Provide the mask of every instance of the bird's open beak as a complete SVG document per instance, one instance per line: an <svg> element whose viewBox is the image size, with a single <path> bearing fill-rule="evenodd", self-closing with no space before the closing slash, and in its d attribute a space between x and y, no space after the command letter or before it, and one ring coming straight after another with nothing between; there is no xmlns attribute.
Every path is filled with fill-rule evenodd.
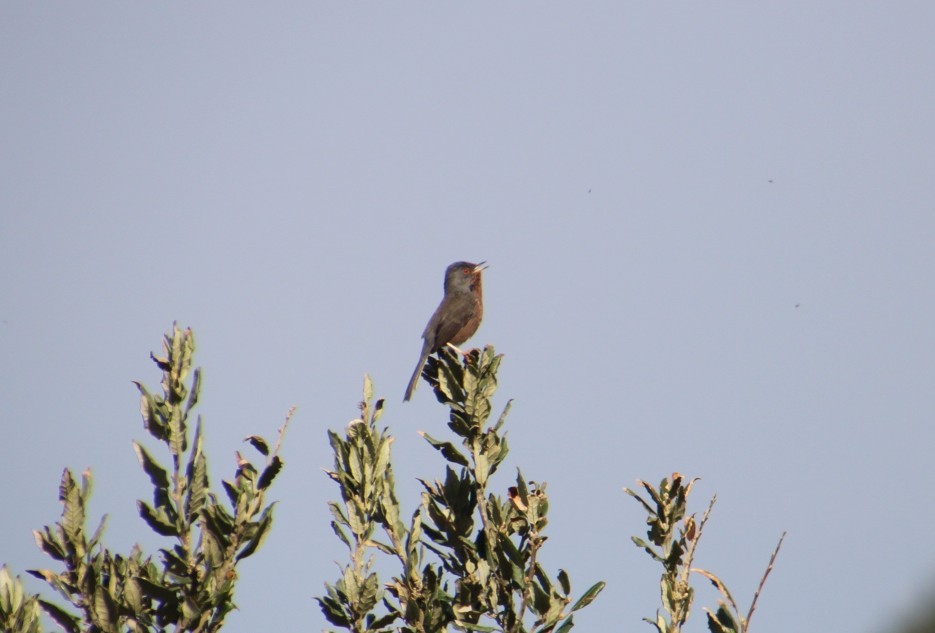
<svg viewBox="0 0 935 633"><path fill-rule="evenodd" d="M473 272L476 274L481 272L489 267L486 263L486 260L484 260L474 266Z"/></svg>

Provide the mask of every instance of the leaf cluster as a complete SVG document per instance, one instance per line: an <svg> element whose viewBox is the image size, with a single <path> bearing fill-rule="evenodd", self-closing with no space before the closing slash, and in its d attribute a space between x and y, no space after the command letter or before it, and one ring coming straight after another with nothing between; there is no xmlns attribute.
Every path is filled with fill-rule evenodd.
<svg viewBox="0 0 935 633"><path fill-rule="evenodd" d="M0 567L0 631L11 631L19 633L41 633L41 612L38 595L26 595L24 587L19 577L12 577L7 567L4 565Z"/></svg>
<svg viewBox="0 0 935 633"><path fill-rule="evenodd" d="M69 469L64 471L58 493L63 509L60 521L35 532L37 546L65 567L63 572L43 569L28 572L50 584L74 610L42 599L37 602L58 625L70 633L85 631L106 633L172 631L210 632L219 630L232 608L237 563L256 552L271 528L273 504L265 503L265 493L284 464L278 455L279 443L272 452L264 440L256 436L246 439L266 460L261 469L240 455L233 479L222 482L225 502L210 490L207 459L203 451L201 418L195 422L193 439L189 441L192 411L198 401L201 371L191 370L194 342L192 331L176 328L164 338L162 354L151 358L163 372L162 394L151 394L143 385L136 383L141 395L141 411L145 429L168 450L172 466L164 467L139 441L133 447L153 489L152 502L138 501L138 513L153 532L171 539L173 544L159 550L158 563L135 546L128 555L115 554L101 545L106 515L92 535L86 533L86 509L91 492L91 473L85 471L79 484ZM14 628L16 632L34 629Z"/></svg>
<svg viewBox="0 0 935 633"><path fill-rule="evenodd" d="M596 583L572 605L571 582L566 571L559 570L554 580L536 560L544 544L549 506L545 483L527 482L520 472L504 497L488 492L488 483L508 454L507 440L503 432L509 403L493 426L488 427L500 358L490 346L469 352L463 359L446 349L427 362L423 374L433 388L437 399L449 409L448 425L456 441L421 435L448 462L443 479L420 479L423 489L420 505L405 524L402 520L389 458L392 438L376 427L384 401L372 405L372 385L366 379L360 417L350 423L344 437L329 433L335 456L335 468L327 473L340 487L343 504L331 503L334 531L349 549L351 560L336 583L326 585L327 595L317 598L327 619L334 625L354 632L399 630L408 633L442 632L452 626L467 631L545 632L570 630L574 625L572 613L590 604L603 588L604 582ZM373 556L379 553L397 561L400 571L381 587L373 568ZM378 529L387 538L384 543L373 538Z"/></svg>
<svg viewBox="0 0 935 633"><path fill-rule="evenodd" d="M718 601L718 608L714 611L704 608L710 633L746 633L760 593L773 566L785 535L781 537L758 587L746 616L742 615L725 583L710 571L691 567L696 549L716 500L716 495L710 502L700 521L696 522L695 514L687 514L688 497L697 479L686 480L680 473L673 473L670 479L664 478L656 488L644 481L638 481L647 498L628 488L623 490L639 503L647 514L647 541L634 535L631 540L663 568L660 583L662 609L657 611L655 620L644 617L660 633L678 633L689 617L695 591L690 581L691 572L709 579L724 599Z"/></svg>
<svg viewBox="0 0 935 633"><path fill-rule="evenodd" d="M444 349L426 363L422 374L447 412L448 438L420 434L447 462L440 477L419 479L422 489L416 509L406 516L397 497L391 454L394 437L378 427L385 401L374 400L372 383L366 377L359 417L349 423L343 434L328 431L335 464L325 473L338 485L341 500L329 503L332 530L349 552L337 578L317 600L330 624L355 633L433 633L450 630L515 633L568 633L574 626L573 614L594 601L605 585L598 581L574 600L570 577L562 568L551 576L538 560L547 540L549 502L546 483L527 480L518 469L514 483L494 493L491 483L510 451L504 429L510 402L490 426L500 358L491 346L462 355ZM220 630L234 604L238 563L258 551L271 529L275 504L266 502L266 493L284 466L278 452L292 414L291 410L273 448L259 435L244 439L261 457L256 465L238 453L234 477L221 482L222 495L211 490L200 417L193 418L200 392L201 370L191 368L195 346L193 332L175 327L164 338L162 353L150 355L162 373L161 394L154 394L137 382L144 427L169 456L165 466L139 441L132 446L152 487L152 500L137 502L138 513L149 528L169 541L153 556L134 546L128 554L114 553L101 544L107 516L89 533L87 510L93 484L90 470L77 477L66 468L57 491L63 509L59 521L34 532L38 547L63 568L28 570L62 596L64 604L26 594L19 578L0 566L0 631L15 633L40 633L42 611L67 633L172 632L208 633ZM711 633L746 633L760 594L774 564L785 535L779 541L745 616L724 583L710 571L691 567L695 551L716 499L712 499L700 522L686 510L694 481L675 473L656 487L640 480L641 493L625 489L646 511L647 532L632 541L661 566L661 607L650 622L659 633L678 633L689 617L695 593L690 576L697 573L711 582L722 596L715 611L704 609ZM396 573L381 581L375 566L380 559L391 562Z"/></svg>

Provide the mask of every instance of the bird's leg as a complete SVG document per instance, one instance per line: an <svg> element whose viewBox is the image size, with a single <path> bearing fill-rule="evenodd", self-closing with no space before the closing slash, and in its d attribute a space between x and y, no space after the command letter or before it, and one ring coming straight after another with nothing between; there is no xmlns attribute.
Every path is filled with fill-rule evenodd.
<svg viewBox="0 0 935 633"><path fill-rule="evenodd" d="M465 358L467 358L468 354L463 351L453 344L449 342L446 345Z"/></svg>

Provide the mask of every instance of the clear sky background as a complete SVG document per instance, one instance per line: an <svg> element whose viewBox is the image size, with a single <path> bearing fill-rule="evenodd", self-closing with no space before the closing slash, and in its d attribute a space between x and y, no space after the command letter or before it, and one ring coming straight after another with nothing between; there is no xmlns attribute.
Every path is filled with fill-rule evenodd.
<svg viewBox="0 0 935 633"><path fill-rule="evenodd" d="M125 552L137 540L151 551L163 545L136 516L134 502L151 494L131 448L133 438L155 447L142 428L134 379L158 389L159 374L148 358L174 320L195 330L205 379L201 409L214 482L230 475L244 435L273 436L290 405L299 407L282 453L287 465L271 496L280 500L273 532L262 551L244 563L228 631L315 631L326 625L313 599L336 574L343 547L331 533L326 505L338 492L320 470L332 464L325 433L354 418L365 371L385 398L405 508L417 503L415 477L441 474L444 462L415 432L445 435L445 414L424 383L406 406L400 400L420 347L420 332L440 298L443 270L452 260L488 260L485 321L471 344L493 343L504 355L497 404L515 399L508 425L512 453L495 486L508 487L518 466L529 479L548 481L552 523L544 565L567 568L578 593L600 578L609 583L602 597L576 619L582 631L645 631L658 603L658 569L628 538L645 530L640 509L620 489L676 471L697 477L695 509L720 496L696 562L720 574L746 606L782 530L789 535L753 620L756 631L876 631L922 598L935 575L932 540L935 216L935 4L928 2L612 2L461 3L225 2L171 3L1 3L0 8L0 359L0 559L19 572L53 563L37 550L30 531L58 519L57 485L63 468L92 468L96 482L91 515L110 514L106 545ZM700 593L691 630L705 630L700 606L715 603L707 588Z"/></svg>

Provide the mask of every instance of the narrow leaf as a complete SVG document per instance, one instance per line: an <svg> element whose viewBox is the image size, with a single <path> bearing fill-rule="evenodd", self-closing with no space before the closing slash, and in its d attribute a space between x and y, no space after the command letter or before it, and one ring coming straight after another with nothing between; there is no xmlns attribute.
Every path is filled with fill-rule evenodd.
<svg viewBox="0 0 935 633"><path fill-rule="evenodd" d="M112 598L103 586L98 585L94 591L93 611L98 620L97 624L103 628L106 633L117 633L117 613L116 606Z"/></svg>
<svg viewBox="0 0 935 633"><path fill-rule="evenodd" d="M79 619L72 615L53 603L40 599L39 604L49 617L53 620L68 633L80 633Z"/></svg>
<svg viewBox="0 0 935 633"><path fill-rule="evenodd" d="M62 476L59 492L59 499L63 504L62 525L68 543L77 548L83 548L83 539L82 534L85 517L82 500L70 470L65 469ZM84 551L79 551L77 555L82 556Z"/></svg>
<svg viewBox="0 0 935 633"><path fill-rule="evenodd" d="M261 437L256 435L252 435L245 438L244 441L248 442L257 450L264 456L268 456L270 451L267 442Z"/></svg>
<svg viewBox="0 0 935 633"><path fill-rule="evenodd" d="M47 554L54 559L61 561L65 560L66 556L63 545L56 540L54 536L47 527L45 533L35 530L33 532L38 547Z"/></svg>
<svg viewBox="0 0 935 633"><path fill-rule="evenodd" d="M106 522L108 515L104 514L102 517L99 525L88 542L88 546L89 550L94 548L98 543L102 535L105 528Z"/></svg>
<svg viewBox="0 0 935 633"><path fill-rule="evenodd" d="M639 547L643 548L653 559L659 562L664 562L664 559L655 552L650 545L640 538L635 536L631 536L631 540Z"/></svg>
<svg viewBox="0 0 935 633"><path fill-rule="evenodd" d="M139 513L142 519L149 525L152 530L161 535L166 536L177 536L178 532L176 526L172 524L162 515L153 510L148 504L142 501L138 501L137 504Z"/></svg>
<svg viewBox="0 0 935 633"><path fill-rule="evenodd" d="M206 459L202 451L201 420L199 416L193 440L193 446L186 471L186 475L189 483L184 505L185 515L188 524L193 524L205 505L208 498L209 483Z"/></svg>
<svg viewBox="0 0 935 633"><path fill-rule="evenodd" d="M572 608L572 612L579 610L591 604L602 591L607 584L603 581L599 581L590 587L579 599Z"/></svg>
<svg viewBox="0 0 935 633"><path fill-rule="evenodd" d="M275 504L271 504L264 512L258 524L256 532L244 548L238 553L236 557L238 561L248 557L254 553L258 549L265 539L272 524L272 511Z"/></svg>
<svg viewBox="0 0 935 633"><path fill-rule="evenodd" d="M569 616L568 618L564 620L562 624L555 631L555 633L567 633L572 629L574 625L573 616Z"/></svg>
<svg viewBox="0 0 935 633"><path fill-rule="evenodd" d="M264 490L270 486L272 482L281 470L283 466L283 462L280 457L276 454L263 471L258 481L257 486L259 490Z"/></svg>
<svg viewBox="0 0 935 633"><path fill-rule="evenodd" d="M144 471L149 477L153 485L160 490L164 491L169 489L169 479L167 471L160 465L155 460L142 445L134 441L133 447Z"/></svg>
<svg viewBox="0 0 935 633"><path fill-rule="evenodd" d="M712 573L702 569L697 568L693 568L692 571L706 577L718 590L731 605L736 612L737 609L736 604L725 584L716 576Z"/></svg>
<svg viewBox="0 0 935 633"><path fill-rule="evenodd" d="M450 462L460 465L464 467L469 467L469 463L466 457L459 452L450 442L436 440L423 431L419 433L428 443L441 452L444 458Z"/></svg>
<svg viewBox="0 0 935 633"><path fill-rule="evenodd" d="M564 595L566 596L571 593L571 583L569 577L567 573L564 569L559 569L557 574L557 578L561 586Z"/></svg>

